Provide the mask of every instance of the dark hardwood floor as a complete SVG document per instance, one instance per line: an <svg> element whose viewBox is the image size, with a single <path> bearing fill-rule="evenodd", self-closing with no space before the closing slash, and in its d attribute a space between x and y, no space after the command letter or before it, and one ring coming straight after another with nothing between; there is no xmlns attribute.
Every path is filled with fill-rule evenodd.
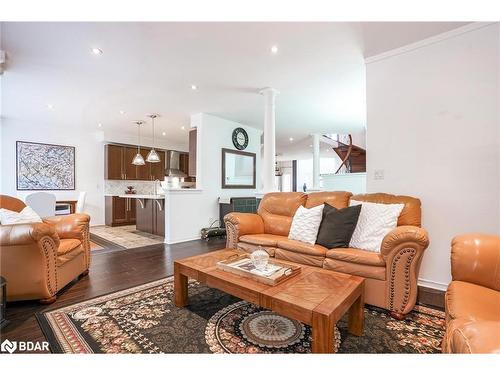
<svg viewBox="0 0 500 375"><path fill-rule="evenodd" d="M89 275L75 281L58 293L57 301L50 305L41 305L36 301L14 302L7 304L7 317L9 324L0 331L0 341L6 339L20 341L45 341L44 335L40 329L34 314L47 309L52 309L130 287L173 275L173 264L175 260L207 252L225 247L225 239L212 239L207 242L202 240L192 241L171 245L160 244L140 248L121 250L99 250L92 252L92 259Z"/></svg>

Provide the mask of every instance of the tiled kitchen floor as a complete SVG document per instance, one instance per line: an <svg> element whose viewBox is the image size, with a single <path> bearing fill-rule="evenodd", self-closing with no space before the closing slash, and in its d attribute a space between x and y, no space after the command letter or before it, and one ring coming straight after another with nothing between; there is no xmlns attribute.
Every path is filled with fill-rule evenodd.
<svg viewBox="0 0 500 375"><path fill-rule="evenodd" d="M153 234L142 232L137 230L135 225L128 226L121 226L117 227L103 226L90 227L90 231L92 234L114 243L125 248L133 248L140 247L162 243L164 242L164 238Z"/></svg>

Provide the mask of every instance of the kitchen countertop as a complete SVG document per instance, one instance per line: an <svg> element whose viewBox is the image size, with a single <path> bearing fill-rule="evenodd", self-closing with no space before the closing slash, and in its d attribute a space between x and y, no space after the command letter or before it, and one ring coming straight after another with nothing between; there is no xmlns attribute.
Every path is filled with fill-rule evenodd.
<svg viewBox="0 0 500 375"><path fill-rule="evenodd" d="M138 194L123 194L118 196L118 197L123 198L146 199L165 199L165 197L166 196L157 194L157 195Z"/></svg>

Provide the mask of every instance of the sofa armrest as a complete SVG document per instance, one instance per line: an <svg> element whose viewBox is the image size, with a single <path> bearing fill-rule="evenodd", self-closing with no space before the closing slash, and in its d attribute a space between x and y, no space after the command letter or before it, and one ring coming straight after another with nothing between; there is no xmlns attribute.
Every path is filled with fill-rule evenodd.
<svg viewBox="0 0 500 375"><path fill-rule="evenodd" d="M54 226L44 223L28 223L26 224L2 225L0 227L0 246L19 246L39 243L42 238L47 237L51 238L59 246L59 239Z"/></svg>
<svg viewBox="0 0 500 375"><path fill-rule="evenodd" d="M227 234L227 242L226 247L236 249L236 247L239 237L246 234L259 234L264 233L264 224L262 218L258 214L233 212L226 215L224 218Z"/></svg>
<svg viewBox="0 0 500 375"><path fill-rule="evenodd" d="M386 263L386 275L387 285L386 294L387 308L392 312L399 315L405 315L413 309L416 301L418 289L417 283L420 266L423 254L429 243L427 231L419 227L413 226L400 226L393 230L384 237L381 247L381 254Z"/></svg>
<svg viewBox="0 0 500 375"><path fill-rule="evenodd" d="M60 238L67 239L77 239L81 241L84 249L86 268L88 269L90 265L90 232L89 230L90 216L86 214L81 213L77 214L63 215L45 218L42 220L46 223L54 226L56 231Z"/></svg>
<svg viewBox="0 0 500 375"><path fill-rule="evenodd" d="M0 263L2 276L6 278L9 284L8 295L8 300L39 298L50 298L58 292L57 277L57 251L60 241L54 226L44 223L32 223L28 224L0 225Z"/></svg>
<svg viewBox="0 0 500 375"><path fill-rule="evenodd" d="M452 240L451 259L451 265L452 279L472 283L496 290L500 290L500 236L487 235L485 234L472 233L458 236Z"/></svg>

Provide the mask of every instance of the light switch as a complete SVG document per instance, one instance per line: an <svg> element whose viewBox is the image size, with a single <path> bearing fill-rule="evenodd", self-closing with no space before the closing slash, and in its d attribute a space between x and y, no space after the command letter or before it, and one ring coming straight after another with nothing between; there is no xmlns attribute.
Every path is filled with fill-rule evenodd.
<svg viewBox="0 0 500 375"><path fill-rule="evenodd" d="M374 173L374 179L377 180L384 180L384 170L375 170Z"/></svg>

